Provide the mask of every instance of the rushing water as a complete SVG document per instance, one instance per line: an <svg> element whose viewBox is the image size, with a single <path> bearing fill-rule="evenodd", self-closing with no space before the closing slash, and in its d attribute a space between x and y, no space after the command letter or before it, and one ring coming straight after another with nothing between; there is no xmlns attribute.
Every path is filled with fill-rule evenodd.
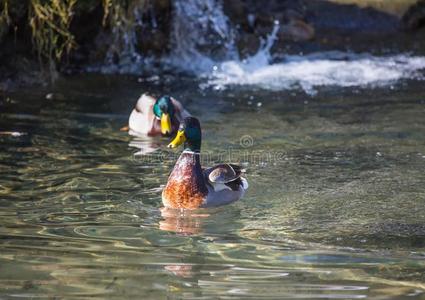
<svg viewBox="0 0 425 300"><path fill-rule="evenodd" d="M418 56L414 57L406 55L386 56L379 57L366 54L361 55L349 53L333 52L313 54L304 56L288 55L283 62L271 64L265 59L265 55L261 52L245 61L229 61L221 63L209 76L208 86L212 86L219 89L225 88L231 85L251 85L273 90L292 89L297 85L310 94L315 94L317 86L369 86L390 85L403 78L414 78L424 80L421 70L425 69L425 57Z"/></svg>
<svg viewBox="0 0 425 300"><path fill-rule="evenodd" d="M212 69L216 61L220 61L228 59L236 59L238 56L234 40L235 34L233 28L229 25L229 21L222 8L222 0L178 0L173 2L174 11L174 15L172 27L172 49L165 62L184 70L188 70L194 72L201 72Z"/></svg>
<svg viewBox="0 0 425 300"><path fill-rule="evenodd" d="M425 93L421 81L403 81L390 88L317 88L317 95L312 97L297 89L274 91L230 87L223 91L197 88L201 83L189 78L163 75L145 78L97 76L70 78L57 84L53 90L31 89L0 96L0 298L89 298L198 299L236 298L267 299L423 299L425 290ZM221 160L239 162L246 167L250 188L244 199L232 205L216 209L179 213L161 210L161 190L174 163L175 155L164 147L168 140L163 138L134 140L120 130L140 93L170 93L180 99L190 111L201 119L204 139L203 146L205 164Z"/></svg>
<svg viewBox="0 0 425 300"><path fill-rule="evenodd" d="M164 57L143 57L137 51L137 28L144 25L141 17L143 4L135 5L133 13L137 26L121 25L113 28L113 42L109 48L105 66L90 66L87 70L109 74L143 74L155 72L162 72L164 67L173 71L183 71L208 80L201 83L200 88L225 89L232 86L250 86L263 89L278 90L301 88L310 95L315 95L319 86L365 87L390 86L404 79L424 80L425 57L411 54L388 54L374 55L367 53L358 53L334 51L311 53L304 55L287 55L276 53L272 55L271 50L276 40L281 24L276 20L270 33L262 42L256 54L240 59L235 43L235 31L223 10L222 0L178 0L173 3L174 14L170 38L171 50ZM154 68L158 65L162 66L158 69ZM114 62L115 55L118 61Z"/></svg>

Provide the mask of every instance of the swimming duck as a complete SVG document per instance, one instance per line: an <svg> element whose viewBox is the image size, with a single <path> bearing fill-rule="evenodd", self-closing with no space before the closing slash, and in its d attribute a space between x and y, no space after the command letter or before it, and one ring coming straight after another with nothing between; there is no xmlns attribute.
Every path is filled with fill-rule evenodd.
<svg viewBox="0 0 425 300"><path fill-rule="evenodd" d="M129 119L129 134L137 136L156 136L160 135L169 136L173 134L177 131L180 122L186 117L191 116L183 107L181 103L172 97L166 95L156 99L145 93L139 98L135 107L131 113Z"/></svg>
<svg viewBox="0 0 425 300"><path fill-rule="evenodd" d="M198 119L191 117L187 117L180 125L178 130L176 136L168 146L170 148L175 148L184 143L184 150L177 161L168 179L168 181L162 193L162 200L165 207L191 209L210 207L218 206L231 203L240 199L245 193L248 187L247 180L241 176L243 172L240 166L232 164L220 164L207 169L202 168L200 162L201 136L201 128Z"/></svg>

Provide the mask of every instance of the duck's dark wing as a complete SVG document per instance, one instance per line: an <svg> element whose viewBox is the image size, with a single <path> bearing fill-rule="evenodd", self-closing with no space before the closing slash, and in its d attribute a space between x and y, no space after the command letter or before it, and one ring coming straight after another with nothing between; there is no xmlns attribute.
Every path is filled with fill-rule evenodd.
<svg viewBox="0 0 425 300"><path fill-rule="evenodd" d="M234 191L238 191L240 187L241 185L242 187L242 181L240 177L236 178L235 180L225 183L225 185L232 189Z"/></svg>
<svg viewBox="0 0 425 300"><path fill-rule="evenodd" d="M233 190L238 190L241 183L240 177L244 171L240 166L233 164L220 164L213 167L204 170L204 175L207 182L212 184L219 183L224 184L229 187Z"/></svg>
<svg viewBox="0 0 425 300"><path fill-rule="evenodd" d="M241 166L233 164L227 164L232 167L235 172L236 176L237 177L239 178L244 172L245 174L245 168L244 170Z"/></svg>

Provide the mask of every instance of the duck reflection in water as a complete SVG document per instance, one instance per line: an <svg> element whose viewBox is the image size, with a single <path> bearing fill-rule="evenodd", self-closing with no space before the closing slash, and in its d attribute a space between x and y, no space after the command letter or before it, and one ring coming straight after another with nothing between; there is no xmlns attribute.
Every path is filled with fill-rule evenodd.
<svg viewBox="0 0 425 300"><path fill-rule="evenodd" d="M129 146L135 148L139 150L133 155L138 156L147 155L152 153L160 148L162 144L161 140L156 140L149 137L135 137L129 142Z"/></svg>
<svg viewBox="0 0 425 300"><path fill-rule="evenodd" d="M166 231L170 231L185 235L190 235L202 233L204 225L208 220L210 214L205 211L201 210L193 210L175 209L164 207L160 209L163 220L159 222L159 229Z"/></svg>
<svg viewBox="0 0 425 300"><path fill-rule="evenodd" d="M241 225L238 221L240 217L240 210L235 207L222 207L203 209L190 210L180 209L175 209L164 207L160 209L162 219L159 223L159 229L166 231L171 231L183 235L191 236L192 235L199 235L200 238L205 239L214 240L223 235L230 238L236 232L241 229Z"/></svg>

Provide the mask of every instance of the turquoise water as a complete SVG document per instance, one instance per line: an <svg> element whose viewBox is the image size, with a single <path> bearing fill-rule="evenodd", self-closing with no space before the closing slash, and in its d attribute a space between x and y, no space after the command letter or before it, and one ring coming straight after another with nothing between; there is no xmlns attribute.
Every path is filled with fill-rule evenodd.
<svg viewBox="0 0 425 300"><path fill-rule="evenodd" d="M67 77L51 88L31 88L0 95L0 298L93 298L194 299L424 299L425 285L425 93L422 82L405 81L392 87L364 88L318 88L315 96L306 95L302 90L268 91L254 88L230 87L223 91L199 88L199 82L190 78L167 75L149 78L100 76ZM180 99L191 112L200 118L203 129L203 161L205 165L224 160L240 163L246 168L250 187L244 199L230 206L191 212L172 212L161 209L161 190L179 152L166 150L167 138L135 140L118 129L126 124L128 114L140 94L147 91L156 94L169 93Z"/></svg>

